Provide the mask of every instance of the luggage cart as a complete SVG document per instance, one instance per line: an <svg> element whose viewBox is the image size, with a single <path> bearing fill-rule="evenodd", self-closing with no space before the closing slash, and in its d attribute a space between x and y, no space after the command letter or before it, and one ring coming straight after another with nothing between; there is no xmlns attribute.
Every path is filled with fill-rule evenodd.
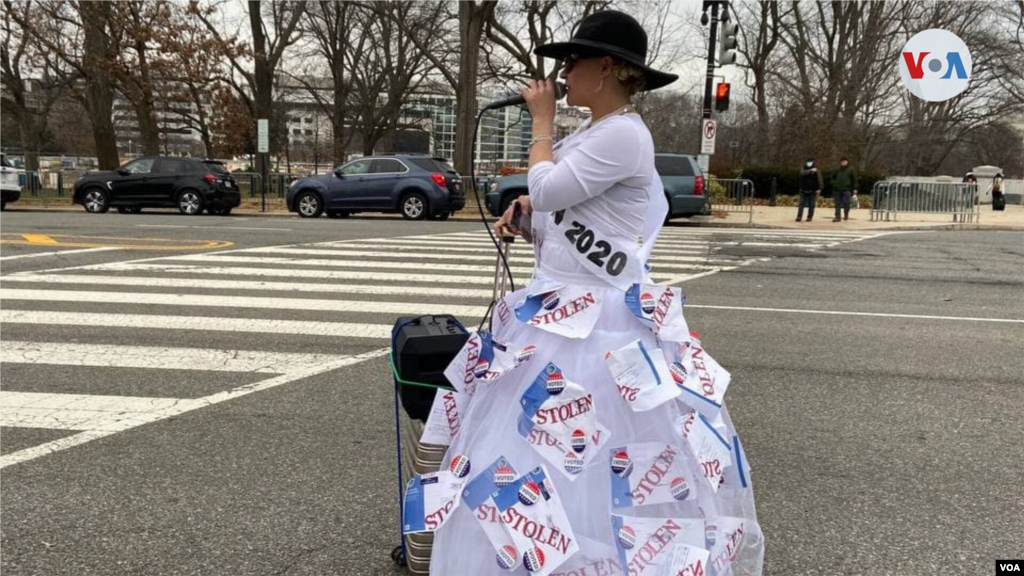
<svg viewBox="0 0 1024 576"><path fill-rule="evenodd" d="M395 564L406 567L413 576L428 576L434 533L403 534L402 527L405 488L413 476L438 471L448 447L420 443L427 415L437 390L453 390L442 373L461 349L470 334L455 316L440 314L430 316L398 318L393 328L391 351L389 359L394 381L394 402L400 544L392 550L391 557ZM513 237L502 237L496 263L491 307L505 295L511 279L503 263L509 261Z"/></svg>

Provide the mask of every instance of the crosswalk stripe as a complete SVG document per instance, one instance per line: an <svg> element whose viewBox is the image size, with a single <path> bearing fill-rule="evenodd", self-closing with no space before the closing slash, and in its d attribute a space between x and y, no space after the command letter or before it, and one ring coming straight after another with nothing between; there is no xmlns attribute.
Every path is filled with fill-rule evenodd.
<svg viewBox="0 0 1024 576"><path fill-rule="evenodd" d="M407 252L398 253L394 252L329 249L285 248L269 247L271 248L251 248L238 251L247 254L274 254L353 257L364 258L404 258L432 260L447 260L456 259L460 261L470 260L487 262L493 265L497 257L495 253L489 256L475 255L458 255L417 252L413 253ZM719 262L703 256L663 256L653 255L649 260L660 262L702 262L706 263ZM534 260L532 256L511 256L510 261L533 264ZM725 263L730 261L719 261Z"/></svg>
<svg viewBox="0 0 1024 576"><path fill-rule="evenodd" d="M383 291L381 285L360 285L340 283L302 283L234 280L223 280L204 278L177 278L67 274L52 273L46 274L19 274L0 277L0 286L11 283L39 283L77 285L131 286L161 288L189 288L194 290L247 290L265 292L318 292L337 294L363 294L380 295ZM490 289L443 288L425 286L387 286L387 293L392 295L445 297L469 299L490 298L492 293Z"/></svg>
<svg viewBox="0 0 1024 576"><path fill-rule="evenodd" d="M163 418L158 411L172 407L183 400L174 398L139 397L0 391L0 406L3 410L3 425L7 427L20 427L68 430L120 431Z"/></svg>
<svg viewBox="0 0 1024 576"><path fill-rule="evenodd" d="M493 286L493 268L490 276L447 275L443 274L399 273L324 270L271 268L229 267L176 264L151 263L110 263L81 267L90 270L137 272L142 271L176 273L239 276L306 278L341 280L368 280L381 282L450 284L454 285L471 284ZM530 278L526 275L520 274L515 277L516 285L524 285Z"/></svg>
<svg viewBox="0 0 1024 576"><path fill-rule="evenodd" d="M297 368L337 360L336 355L199 348L135 346L15 341L3 340L3 355L0 359L1 364L30 364L99 367L134 368L229 372L252 372L274 374L287 373Z"/></svg>
<svg viewBox="0 0 1024 576"><path fill-rule="evenodd" d="M410 263L398 262L384 262L306 258L294 258L272 257L184 254L171 257L172 261L208 262L214 264L230 263L239 264L254 264L261 265L274 264L294 266L309 266L355 268L386 269L407 267ZM432 264L430 269L434 271L472 272L493 275L494 265L486 266L451 264ZM512 272L520 274L532 274L533 268L517 267L511 267Z"/></svg>
<svg viewBox="0 0 1024 576"><path fill-rule="evenodd" d="M216 295L207 295L164 293L110 292L75 290L49 290L1 289L0 302L9 301L73 302L140 305L187 306L237 308L252 308L264 310L291 310L408 315L422 315L436 313L439 304L432 302L393 302L370 300L345 300ZM444 304L445 312L461 317L484 316L486 305L471 306L467 305ZM380 291L381 296L388 294L388 289L383 286Z"/></svg>
<svg viewBox="0 0 1024 576"><path fill-rule="evenodd" d="M385 246L381 244L348 243L334 245L343 249L355 249L378 250L382 248L388 248L393 251L389 252L396 255L404 255L418 251L428 250L432 253L440 252L475 253L490 254L492 261L495 257L496 251L492 245L486 244L482 246L475 244L462 246L448 244L437 246L424 243L409 243L398 246ZM701 246L667 247L663 249L655 247L653 253L656 258L660 255L669 256L677 254L707 254L709 249L706 244ZM512 254L533 255L533 249L531 245L519 244L513 244L511 250ZM330 250L334 247L315 248L315 245L304 245L308 249L322 251Z"/></svg>
<svg viewBox="0 0 1024 576"><path fill-rule="evenodd" d="M429 239L425 237L423 238L386 239L381 241L382 244L417 246L430 245L445 246L490 247L493 251L493 244L488 237L473 238L471 237L440 239ZM691 245L695 247L707 246L709 243L703 240L673 240L672 242L682 245ZM526 246L531 246L527 243L522 244ZM657 244L661 244L660 240Z"/></svg>
<svg viewBox="0 0 1024 576"><path fill-rule="evenodd" d="M149 416L152 421L179 415L199 408L203 408L250 394L267 390L307 378L377 358L388 353L387 347L356 355L343 357L321 364L304 367L299 370L210 395L202 398L192 399L179 399L170 406L156 410ZM0 468L27 461L113 434L120 430L90 430L0 456Z"/></svg>
<svg viewBox="0 0 1024 576"><path fill-rule="evenodd" d="M350 260L245 256L234 256L191 254L173 256L168 259L173 261L206 262L215 264L226 263L240 264L306 266L383 269L403 268L411 265L407 262L379 262ZM487 279L489 283L493 281L494 265L430 264L431 271L473 272L490 275ZM684 270L707 270L714 267L709 265L676 263L669 266L662 266L663 269ZM533 273L533 268L511 266L510 269L513 274L529 275Z"/></svg>
<svg viewBox="0 0 1024 576"><path fill-rule="evenodd" d="M283 334L373 339L389 339L392 325L334 322L275 320L266 319L189 316L145 315L92 313L14 310L0 310L0 322L15 324L82 326L180 330Z"/></svg>

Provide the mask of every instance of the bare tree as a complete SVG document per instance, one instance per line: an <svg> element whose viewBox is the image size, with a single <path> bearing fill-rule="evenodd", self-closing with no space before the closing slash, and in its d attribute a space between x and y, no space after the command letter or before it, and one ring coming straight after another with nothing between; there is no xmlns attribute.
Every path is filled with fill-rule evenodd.
<svg viewBox="0 0 1024 576"><path fill-rule="evenodd" d="M286 49L298 40L298 26L307 7L306 0L263 2L251 0L247 3L251 43L242 43L237 36L223 36L213 16L217 11L217 5L201 7L197 0L192 0L189 7L193 14L206 28L220 46L220 54L230 62L233 73L222 78L237 91L240 99L245 102L254 118L265 118L270 120L270 142L272 149L280 151L287 142L281 123L273 121L281 115L275 115L274 97L275 81ZM261 158L257 162L256 171L262 171ZM250 56L252 61L252 69L247 66Z"/></svg>
<svg viewBox="0 0 1024 576"><path fill-rule="evenodd" d="M3 89L1 100L5 110L11 113L17 125L24 154L26 170L39 171L38 155L42 142L42 136L46 133L50 114L59 100L64 97L76 77L60 59L52 57L12 18L12 11L19 11L19 19L29 21L38 17L39 12L32 2L12 3L5 0L4 7L2 47L0 45L0 79ZM38 73L37 77L26 77L24 72L32 70Z"/></svg>
<svg viewBox="0 0 1024 576"><path fill-rule="evenodd" d="M82 80L83 87L76 91L83 103L92 126L98 162L101 169L117 168L119 162L113 123L114 83L107 64L117 58L110 41L109 25L112 4L107 2L46 2L38 4L38 18L27 20L23 11L13 9L13 3L5 0L5 7L13 20L50 56L60 60Z"/></svg>

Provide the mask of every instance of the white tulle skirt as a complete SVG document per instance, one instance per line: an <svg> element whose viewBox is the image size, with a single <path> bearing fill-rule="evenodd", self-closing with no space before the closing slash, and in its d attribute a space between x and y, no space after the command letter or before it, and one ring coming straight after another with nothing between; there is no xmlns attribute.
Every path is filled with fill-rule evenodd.
<svg viewBox="0 0 1024 576"><path fill-rule="evenodd" d="M609 368L606 354L639 340L648 351L663 350L670 357L669 348L680 344L660 341L624 302L624 293L610 287L590 287L602 304L597 322L586 338L571 338L546 331L513 319L495 327L494 339L517 351L531 344L537 348L528 362L493 381L479 384L467 406L461 407L461 426L448 451L442 470L458 455L474 464L469 479L502 456L519 475L543 465L559 496L579 550L553 568L547 565L543 573L583 576L606 574L655 575L700 574L691 566L689 573L680 562L681 549L666 551L664 525L684 525L687 545L708 550L703 566L706 575L761 575L765 542L757 522L748 465L725 406L695 413L699 401L684 393L647 411L635 411L623 397ZM550 361L559 367L566 380L581 385L592 397L598 423L609 434L588 458L581 472L570 475L546 458L521 435L522 396ZM436 533L430 574L438 576L529 575L526 561L502 562L483 524L502 522L491 506L472 507L463 502ZM659 493L680 496L684 485L687 498L651 498L654 504L615 506L616 474L611 465L616 447L654 445L678 448L672 467L689 481L670 485L673 475L653 474L647 490L660 483ZM697 416L729 446L729 466L710 481L681 424ZM533 291L528 287L506 296L504 310L513 310ZM645 460L638 454L632 474L644 474Z"/></svg>

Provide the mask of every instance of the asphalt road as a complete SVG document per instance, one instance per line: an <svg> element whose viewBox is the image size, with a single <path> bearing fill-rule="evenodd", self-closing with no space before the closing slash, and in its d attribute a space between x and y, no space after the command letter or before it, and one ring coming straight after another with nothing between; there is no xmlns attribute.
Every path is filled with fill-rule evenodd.
<svg viewBox="0 0 1024 576"><path fill-rule="evenodd" d="M9 575L395 574L388 554L398 540L391 386L382 331L408 310L461 310L465 319L480 315L490 293L491 257L479 224L367 219L305 221L289 217L260 218L5 212L0 223L0 284L2 288L0 570ZM765 574L780 576L832 574L992 574L995 558L1024 558L1024 490L1020 484L1024 450L1024 234L1004 232L927 232L880 235L776 232L671 227L656 251L655 278L681 284L688 297L687 317L709 350L734 376L726 398L752 465L760 521L768 541ZM60 243L111 246L178 246L172 250L65 247ZM202 241L231 242L216 250L181 247Z"/></svg>

